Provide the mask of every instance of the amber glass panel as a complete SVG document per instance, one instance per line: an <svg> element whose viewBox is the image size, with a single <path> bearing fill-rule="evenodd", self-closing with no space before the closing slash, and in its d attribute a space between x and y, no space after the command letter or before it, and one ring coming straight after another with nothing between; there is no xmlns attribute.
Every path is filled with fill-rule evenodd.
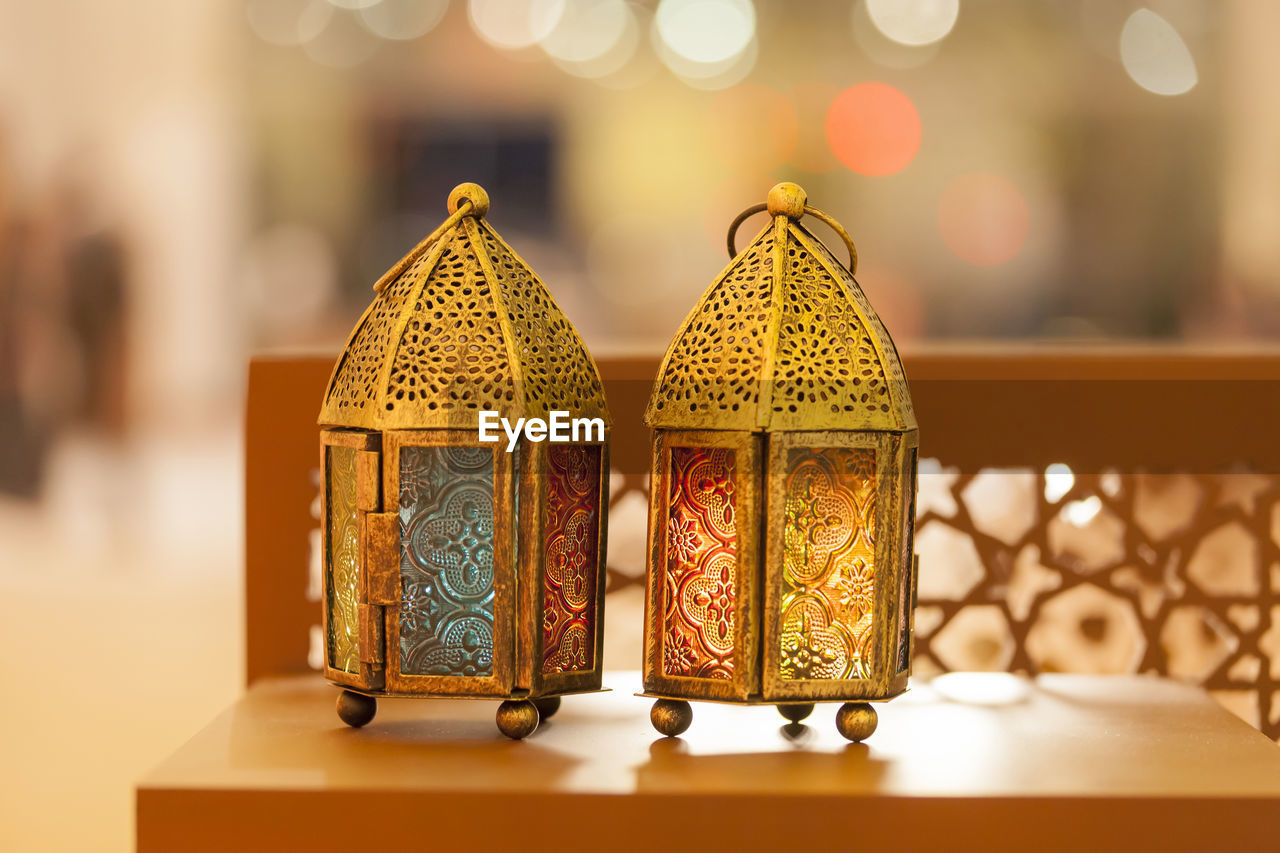
<svg viewBox="0 0 1280 853"><path fill-rule="evenodd" d="M590 670L594 667L599 515L600 511L600 446L550 445L548 451L548 487L546 511L542 673L554 673Z"/></svg>
<svg viewBox="0 0 1280 853"><path fill-rule="evenodd" d="M329 667L351 673L359 672L358 639L358 604L359 548L356 489L356 448L331 446L327 450L328 489L327 498L328 553L326 570L328 574L327 615L328 625L327 648Z"/></svg>
<svg viewBox="0 0 1280 853"><path fill-rule="evenodd" d="M782 575L780 659L783 680L866 678L869 673L875 591L876 451L868 448L796 448L789 451L785 490L784 567Z"/></svg>
<svg viewBox="0 0 1280 853"><path fill-rule="evenodd" d="M400 457L401 599L399 618L400 672L411 675L489 676L493 673L494 579L494 478L492 453L488 448L456 447L402 447Z"/></svg>
<svg viewBox="0 0 1280 853"><path fill-rule="evenodd" d="M737 555L734 494L736 477L734 451L716 448L694 448L674 447L670 450L671 467L668 477L669 515L665 536L663 588L663 671L670 676L731 679L734 668L735 618L735 591Z"/></svg>

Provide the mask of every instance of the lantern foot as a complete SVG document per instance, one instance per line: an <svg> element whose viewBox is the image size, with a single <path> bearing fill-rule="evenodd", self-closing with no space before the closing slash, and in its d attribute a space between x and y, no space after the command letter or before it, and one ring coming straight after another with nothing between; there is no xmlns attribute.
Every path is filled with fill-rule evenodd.
<svg viewBox="0 0 1280 853"><path fill-rule="evenodd" d="M372 721L376 713L377 707L376 698L344 690L340 694L337 701L337 713L342 721L353 728L360 728Z"/></svg>
<svg viewBox="0 0 1280 853"><path fill-rule="evenodd" d="M693 715L689 702L681 700L658 699L652 707L650 716L652 724L656 730L665 736L672 737L679 735L688 729L691 724Z"/></svg>
<svg viewBox="0 0 1280 853"><path fill-rule="evenodd" d="M848 740L855 742L860 742L871 736L877 726L877 713L870 704L849 702L841 706L836 716L836 723L839 733Z"/></svg>
<svg viewBox="0 0 1280 853"><path fill-rule="evenodd" d="M526 700L508 700L501 703L496 714L497 725L502 734L512 739L519 740L531 735L539 726L539 710L533 702Z"/></svg>
<svg viewBox="0 0 1280 853"><path fill-rule="evenodd" d="M804 703L800 704L781 704L777 706L779 713L786 719L792 723L798 723L811 715L815 707L813 703Z"/></svg>
<svg viewBox="0 0 1280 853"><path fill-rule="evenodd" d="M555 715L560 708L562 699L558 696L549 696L533 700L533 703L536 707L541 721L545 721Z"/></svg>

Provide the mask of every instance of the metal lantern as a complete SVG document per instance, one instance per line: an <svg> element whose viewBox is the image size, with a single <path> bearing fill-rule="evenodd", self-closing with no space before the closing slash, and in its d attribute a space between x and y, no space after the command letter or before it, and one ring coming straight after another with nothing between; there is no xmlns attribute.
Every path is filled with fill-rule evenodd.
<svg viewBox="0 0 1280 853"><path fill-rule="evenodd" d="M461 184L448 196L449 217L375 284L376 297L353 331L329 381L319 419L322 429L325 676L343 689L337 704L341 720L358 728L374 718L377 697L416 696L502 699L497 724L508 737L523 738L559 707L561 694L599 690L601 666L609 418L597 367L574 329L536 275L487 223L488 195L476 184ZM481 417L543 419L567 412L586 422L576 442L551 443L527 428L521 440L482 441Z"/></svg>
<svg viewBox="0 0 1280 853"><path fill-rule="evenodd" d="M874 732L877 714L868 702L888 699L907 689L916 581L913 539L918 432L907 383L893 342L854 278L857 251L839 223L807 205L805 192L795 184L782 183L733 222L728 235L730 263L695 305L666 352L644 419L654 429L646 609L644 695L656 697L650 720L665 735L681 734L693 720L688 699L777 706L784 717L796 723L809 715L817 701L841 701L836 724L844 737L858 742ZM805 214L827 223L842 237L850 253L847 269L803 224ZM767 208L772 220L740 254L733 248L735 231L746 218Z"/></svg>

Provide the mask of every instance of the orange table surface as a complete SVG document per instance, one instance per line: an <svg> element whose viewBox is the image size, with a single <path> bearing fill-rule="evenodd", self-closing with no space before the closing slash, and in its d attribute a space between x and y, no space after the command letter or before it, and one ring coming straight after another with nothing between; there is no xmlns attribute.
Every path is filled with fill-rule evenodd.
<svg viewBox="0 0 1280 853"><path fill-rule="evenodd" d="M142 851L177 850L620 850L943 849L954 850L1280 850L1280 748L1194 688L1151 677L1054 675L1025 680L1005 675L955 674L879 706L880 727L866 744L846 744L834 730L835 705L823 705L801 726L786 726L773 708L694 703L694 725L679 739L660 738L650 727L638 673L612 672L605 679L614 692L565 698L560 713L524 742L506 741L494 727L495 701L383 699L374 722L361 731L344 727L334 713L335 690L316 675L262 680L138 785L137 843Z"/></svg>

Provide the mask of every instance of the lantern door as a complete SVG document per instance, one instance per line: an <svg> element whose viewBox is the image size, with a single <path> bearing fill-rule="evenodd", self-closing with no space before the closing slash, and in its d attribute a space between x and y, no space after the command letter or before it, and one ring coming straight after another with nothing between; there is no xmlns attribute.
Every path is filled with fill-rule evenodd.
<svg viewBox="0 0 1280 853"><path fill-rule="evenodd" d="M385 574L385 593L386 688L390 693L492 696L510 696L514 680L515 544L515 455L494 444L479 444L474 430L387 431L384 436L383 494L395 541L373 575Z"/></svg>
<svg viewBox="0 0 1280 853"><path fill-rule="evenodd" d="M602 443L534 443L521 446L519 464L519 638L517 686L529 688L533 696L598 689L602 683L603 621L609 483L608 434Z"/></svg>
<svg viewBox="0 0 1280 853"><path fill-rule="evenodd" d="M901 690L906 678L898 669L903 582L910 582L909 566L904 566L901 497L904 482L902 436L894 433L818 431L769 435L765 537L763 696L766 702L887 697Z"/></svg>
<svg viewBox="0 0 1280 853"><path fill-rule="evenodd" d="M645 691L670 697L745 700L759 692L759 658L757 642L758 527L761 438L748 432L661 430L655 432L651 494L645 645Z"/></svg>
<svg viewBox="0 0 1280 853"><path fill-rule="evenodd" d="M380 506L380 454L378 433L354 430L323 430L321 434L322 464L321 519L322 565L322 632L324 639L324 673L330 680L356 689L377 690L384 686L381 608L371 603L368 592L369 552L374 521Z"/></svg>

